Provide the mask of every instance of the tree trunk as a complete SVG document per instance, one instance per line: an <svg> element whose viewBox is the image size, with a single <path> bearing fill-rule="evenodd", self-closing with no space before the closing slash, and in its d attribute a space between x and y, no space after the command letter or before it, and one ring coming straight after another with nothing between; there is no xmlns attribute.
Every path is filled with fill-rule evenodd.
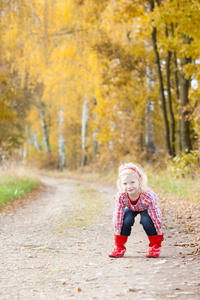
<svg viewBox="0 0 200 300"><path fill-rule="evenodd" d="M43 140L39 146L38 142L38 137L37 133L36 133L32 131L32 132L31 136L29 132L29 127L30 126L26 125L26 134L28 138L29 143L36 148L37 152L39 152L39 154L42 150L42 146L44 142Z"/></svg>
<svg viewBox="0 0 200 300"><path fill-rule="evenodd" d="M96 161L96 157L98 152L98 141L96 140L96 136L99 132L99 129L95 129L97 130L94 130L92 134L93 144L93 163L97 162ZM98 116L96 115L98 114L94 114L92 115L94 120L96 121ZM97 104L97 102L95 98L94 100L94 106L98 105Z"/></svg>
<svg viewBox="0 0 200 300"><path fill-rule="evenodd" d="M60 105L59 112L58 129L58 134L59 132L58 139L58 145L59 163L59 168L62 172L63 171L63 167L64 169L66 165L65 150L65 140L63 134L62 126L64 122L63 114L63 110L61 106Z"/></svg>
<svg viewBox="0 0 200 300"><path fill-rule="evenodd" d="M25 141L22 145L21 143L20 152L20 156L23 158L21 159L26 159L27 155L27 144Z"/></svg>
<svg viewBox="0 0 200 300"><path fill-rule="evenodd" d="M172 52L168 50L167 53L166 68L167 86L168 104L168 108L170 123L170 140L172 155L175 156L175 120L172 105L171 88L171 83L170 81L171 77L170 64L171 62ZM166 37L168 37L168 29L166 24Z"/></svg>
<svg viewBox="0 0 200 300"><path fill-rule="evenodd" d="M93 163L97 162L96 161L96 156L98 152L98 141L96 139L96 135L97 135L99 131L97 128L95 131L94 130L92 134L93 140Z"/></svg>
<svg viewBox="0 0 200 300"><path fill-rule="evenodd" d="M174 71L175 93L176 91L176 102L178 117L177 121L176 138L176 143L177 147L176 148L176 152L181 153L182 153L181 136L181 108L180 101L179 84L179 74L178 70L177 55L175 50L173 53ZM171 30L173 38L174 36L174 27L173 22L171 25Z"/></svg>
<svg viewBox="0 0 200 300"><path fill-rule="evenodd" d="M145 148L147 153L150 154L154 154L155 150L154 139L154 131L153 116L154 104L152 99L150 98L148 98L146 104L145 123ZM152 71L149 66L148 64L146 70L147 75L147 79L146 79L148 90L149 88L152 92L154 88L154 83L151 79Z"/></svg>
<svg viewBox="0 0 200 300"><path fill-rule="evenodd" d="M185 79L185 74L183 70L183 67L187 64L191 62L191 58L182 57L181 64L182 68L180 72L180 89L181 109L181 133L182 133L181 137L182 151L185 153L189 153L192 149L191 141L190 136L190 130L189 111L187 110L187 106L189 102L188 94L189 92L190 83L190 79Z"/></svg>
<svg viewBox="0 0 200 300"><path fill-rule="evenodd" d="M46 153L51 153L51 150L49 142L49 138L48 134L46 121L45 116L45 107L43 103L42 103L40 107L40 112L41 122L43 134L43 139L45 146Z"/></svg>
<svg viewBox="0 0 200 300"><path fill-rule="evenodd" d="M174 69L175 67L174 74L175 85L176 93L176 100L178 116L177 125L177 131L176 129L177 136L176 141L177 139L177 151L178 153L182 153L183 148L182 150L181 135L182 137L181 130L181 107L180 100L179 83L178 67L177 60L176 51L174 51Z"/></svg>
<svg viewBox="0 0 200 300"><path fill-rule="evenodd" d="M86 153L87 149L87 133L88 117L88 99L85 99L83 104L82 115L82 154L81 163L81 167L85 166L87 161L87 157Z"/></svg>
<svg viewBox="0 0 200 300"><path fill-rule="evenodd" d="M161 69L160 58L157 46L157 31L155 27L153 25L152 34L152 39L154 52L156 65L157 67L157 71L159 84L159 88L161 104L162 113L163 117L164 131L164 137L165 141L166 149L169 155L173 155L172 154L170 143L169 128L167 116L166 103L164 92L164 88L162 74ZM153 0L150 2L151 6L151 11L155 10L154 9L154 2Z"/></svg>
<svg viewBox="0 0 200 300"><path fill-rule="evenodd" d="M115 141L111 140L109 142L109 148L110 152L113 152L114 148L114 142ZM116 126L116 124L111 120L110 130L111 134L112 137L112 134Z"/></svg>

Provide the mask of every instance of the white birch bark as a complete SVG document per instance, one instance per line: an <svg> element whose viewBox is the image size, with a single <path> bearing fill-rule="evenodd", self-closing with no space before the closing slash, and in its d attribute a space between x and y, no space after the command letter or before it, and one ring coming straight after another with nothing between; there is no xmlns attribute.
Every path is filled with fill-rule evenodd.
<svg viewBox="0 0 200 300"><path fill-rule="evenodd" d="M109 143L109 150L112 151L114 150L114 141L110 140ZM116 125L112 120L111 122L110 130L111 132L111 136L112 134L112 133L114 130L116 126Z"/></svg>
<svg viewBox="0 0 200 300"><path fill-rule="evenodd" d="M40 113L41 121L43 136L44 146L45 144L45 149L46 153L50 153L51 151L51 150L49 142L49 138L48 134L46 121L45 116L45 107L43 103L42 103L40 107Z"/></svg>
<svg viewBox="0 0 200 300"><path fill-rule="evenodd" d="M145 144L146 152L150 154L152 154L155 152L154 137L154 129L153 118L154 104L152 99L150 98L149 98L146 103L146 111L145 136ZM148 65L146 70L147 74L147 85L150 90L153 91L154 87L154 83L152 79L151 80L152 72L152 71Z"/></svg>
<svg viewBox="0 0 200 300"><path fill-rule="evenodd" d="M27 143L25 142L21 145L20 150L20 155L24 160L27 156Z"/></svg>
<svg viewBox="0 0 200 300"><path fill-rule="evenodd" d="M95 129L97 130L94 130L92 134L93 146L93 163L97 162L96 161L96 157L98 150L98 141L96 140L96 136L99 132L99 129ZM95 120L97 120L97 114L93 114L94 121Z"/></svg>
<svg viewBox="0 0 200 300"><path fill-rule="evenodd" d="M42 149L42 146L44 142L43 140L39 146L38 142L38 137L37 132L36 134L33 130L31 135L30 136L29 127L30 126L26 125L26 134L28 138L29 143L36 148L36 150L40 153Z"/></svg>
<svg viewBox="0 0 200 300"><path fill-rule="evenodd" d="M86 154L87 146L87 133L88 117L88 100L86 97L84 100L82 112L82 133L81 131L82 137L82 151L81 166L83 167L86 163L87 158Z"/></svg>
<svg viewBox="0 0 200 300"><path fill-rule="evenodd" d="M66 165L65 148L65 139L63 135L63 131L62 126L64 122L63 113L64 113L62 108L60 105L59 112L58 129L58 134L59 132L58 139L58 144L59 162L59 168L62 172L63 169Z"/></svg>
<svg viewBox="0 0 200 300"><path fill-rule="evenodd" d="M96 157L98 150L98 142L96 140L96 136L99 132L99 131L97 128L94 132L93 130L92 136L93 140L93 163L97 162L96 161Z"/></svg>

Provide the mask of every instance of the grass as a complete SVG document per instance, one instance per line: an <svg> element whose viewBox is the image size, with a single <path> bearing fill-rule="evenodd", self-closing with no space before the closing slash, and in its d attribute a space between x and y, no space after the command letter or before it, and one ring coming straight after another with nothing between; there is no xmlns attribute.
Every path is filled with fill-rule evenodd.
<svg viewBox="0 0 200 300"><path fill-rule="evenodd" d="M19 178L15 176L2 176L1 174L0 179L0 206L2 206L12 201L17 198L21 197L24 194L29 192L34 189L38 187L38 182L33 179L29 177L21 178Z"/></svg>
<svg viewBox="0 0 200 300"><path fill-rule="evenodd" d="M195 200L200 201L200 179L198 175L194 178L192 178L188 176L184 178L176 178L172 172L168 171L160 171L157 173L152 174L154 173L149 174L149 185L159 189L163 191L161 192L167 193L171 193L175 195L176 197L186 199L191 199Z"/></svg>
<svg viewBox="0 0 200 300"><path fill-rule="evenodd" d="M187 197L189 193L189 188L190 184L185 185L185 180L181 179L175 179L177 180L167 177L169 176L157 175L149 179L149 184L152 185L160 186L165 192L171 192L181 197Z"/></svg>

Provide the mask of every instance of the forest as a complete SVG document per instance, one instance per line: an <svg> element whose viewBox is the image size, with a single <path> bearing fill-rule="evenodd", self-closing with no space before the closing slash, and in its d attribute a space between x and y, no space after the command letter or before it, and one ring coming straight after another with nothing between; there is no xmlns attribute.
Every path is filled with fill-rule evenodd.
<svg viewBox="0 0 200 300"><path fill-rule="evenodd" d="M39 167L76 169L87 165L105 169L117 164L123 159L140 162L144 160L158 160L168 157L174 159L190 155L191 159L198 160L200 145L200 29L200 2L195 0L52 0L2 0L0 6L1 49L0 58L0 155L2 160L12 157L36 163Z"/></svg>

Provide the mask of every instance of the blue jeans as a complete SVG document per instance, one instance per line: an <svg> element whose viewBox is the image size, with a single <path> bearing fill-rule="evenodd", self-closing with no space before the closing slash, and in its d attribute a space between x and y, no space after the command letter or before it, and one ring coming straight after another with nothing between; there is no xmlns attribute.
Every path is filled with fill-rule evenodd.
<svg viewBox="0 0 200 300"><path fill-rule="evenodd" d="M144 230L148 236L153 236L157 235L157 233L152 220L148 214L147 210L138 212L136 211L132 211L131 209L127 208L125 210L121 232L120 234L124 236L130 236L132 227L133 226L135 221L135 217L139 214L141 215L140 223L143 226Z"/></svg>

